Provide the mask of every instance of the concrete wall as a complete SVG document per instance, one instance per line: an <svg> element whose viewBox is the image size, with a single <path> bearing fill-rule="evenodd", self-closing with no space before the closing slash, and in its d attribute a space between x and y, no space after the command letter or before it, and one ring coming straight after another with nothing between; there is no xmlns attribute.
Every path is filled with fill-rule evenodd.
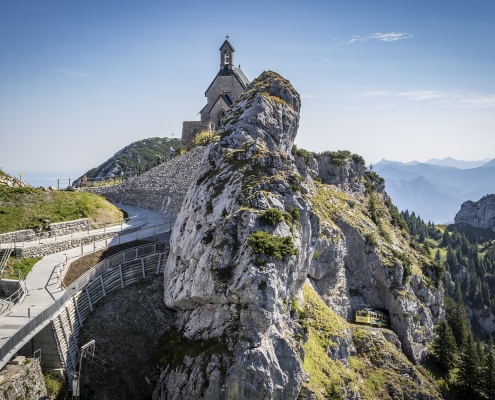
<svg viewBox="0 0 495 400"><path fill-rule="evenodd" d="M198 147L185 154L177 157L152 169L141 176L118 185L113 186L86 188L77 189L79 190L90 191L102 195L110 201L139 207L156 211L177 214L189 187L198 172L205 151L205 147Z"/></svg>
<svg viewBox="0 0 495 400"><path fill-rule="evenodd" d="M16 400L20 399L25 400L33 400L48 399L42 371L39 363L32 360L27 364L23 365L13 376L0 386L0 400ZM7 369L11 366L7 366Z"/></svg>
<svg viewBox="0 0 495 400"><path fill-rule="evenodd" d="M0 279L0 297L6 298L11 296L12 295L17 291L20 289L20 284L18 280L17 280Z"/></svg>
<svg viewBox="0 0 495 400"><path fill-rule="evenodd" d="M35 335L17 354L27 357L32 357L32 356L36 350L41 349L41 365L43 370L48 370L61 369L62 365L55 340L53 329L51 324L49 324Z"/></svg>

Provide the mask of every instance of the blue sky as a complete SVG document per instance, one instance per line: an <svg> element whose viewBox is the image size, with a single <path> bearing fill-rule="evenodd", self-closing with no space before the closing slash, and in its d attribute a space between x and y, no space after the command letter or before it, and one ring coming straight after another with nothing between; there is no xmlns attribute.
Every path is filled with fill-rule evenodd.
<svg viewBox="0 0 495 400"><path fill-rule="evenodd" d="M383 158L405 161L448 157L469 160L495 158L495 3L491 1L253 1L247 2L201 1L163 1L1 0L0 5L0 167L14 174L17 170L76 171L83 172L99 164L132 141L158 136L180 137L182 121L198 119L197 113L205 104L204 92L219 69L219 49L227 32L236 50L235 59L250 80L269 69L278 72L291 81L302 97L300 129L296 142L298 146L315 151L346 149L362 155L369 163Z"/></svg>

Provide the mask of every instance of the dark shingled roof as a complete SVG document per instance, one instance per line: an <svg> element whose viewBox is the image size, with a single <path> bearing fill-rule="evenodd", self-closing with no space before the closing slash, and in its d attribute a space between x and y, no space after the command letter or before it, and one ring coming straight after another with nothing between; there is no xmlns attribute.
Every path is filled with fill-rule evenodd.
<svg viewBox="0 0 495 400"><path fill-rule="evenodd" d="M244 86L246 88L249 83L249 81L240 68L238 68L234 66L233 69L238 78Z"/></svg>
<svg viewBox="0 0 495 400"><path fill-rule="evenodd" d="M206 90L205 92L205 96L208 91L217 77L220 76L229 76L233 74L241 84L243 87L245 89L249 83L249 81L241 70L241 69L234 66L233 70L227 69L222 68Z"/></svg>
<svg viewBox="0 0 495 400"><path fill-rule="evenodd" d="M227 41L226 39L222 45L219 50L221 50L224 45L227 44L229 45L232 51L236 51L235 50L231 44L228 40Z"/></svg>
<svg viewBox="0 0 495 400"><path fill-rule="evenodd" d="M233 103L227 94L221 94L217 99L212 105L209 111L208 110L209 114L216 103L217 103L220 98L221 98L225 101L226 105L230 107Z"/></svg>

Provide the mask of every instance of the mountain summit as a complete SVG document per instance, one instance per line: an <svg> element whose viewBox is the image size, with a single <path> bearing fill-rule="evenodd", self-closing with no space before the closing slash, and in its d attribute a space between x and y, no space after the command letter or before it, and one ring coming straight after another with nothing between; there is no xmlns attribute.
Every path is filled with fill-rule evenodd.
<svg viewBox="0 0 495 400"><path fill-rule="evenodd" d="M440 398L430 381L405 357L401 350L415 363L422 362L427 354L426 344L432 339L433 323L444 317L443 292L435 266L423 255L410 246L410 238L384 190L383 180L374 173L365 171L363 158L346 151L327 152L316 155L292 147L299 124L300 96L286 79L269 70L251 83L222 119L216 142L208 144L200 167L182 203L170 240L170 251L164 273L165 304L176 312L175 327L165 332L160 376L153 399L272 399L327 398L330 392L339 393L346 398L374 398L379 393L393 391L410 398ZM392 331L350 325L346 320L353 320L355 311L364 305L389 311ZM371 392L364 381L379 369L391 382Z"/></svg>

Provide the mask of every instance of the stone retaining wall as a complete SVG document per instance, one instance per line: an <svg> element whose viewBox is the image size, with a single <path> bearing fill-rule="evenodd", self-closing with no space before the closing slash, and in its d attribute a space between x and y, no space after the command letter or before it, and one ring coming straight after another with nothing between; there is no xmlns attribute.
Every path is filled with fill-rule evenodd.
<svg viewBox="0 0 495 400"><path fill-rule="evenodd" d="M110 232L94 235L85 236L81 238L76 238L64 241L59 241L30 247L18 248L15 249L15 255L20 258L33 257L43 257L47 255L56 253L83 245L89 244L101 240L137 231L140 227L130 228L116 232Z"/></svg>
<svg viewBox="0 0 495 400"><path fill-rule="evenodd" d="M0 400L11 400L16 399L31 400L48 399L43 375L40 364L36 360L29 359L29 362L21 367L9 366L1 374L7 374L9 368L19 368L19 370L6 382L0 386Z"/></svg>
<svg viewBox="0 0 495 400"><path fill-rule="evenodd" d="M173 214L177 214L179 210L188 188L194 179L199 169L205 151L205 147L198 147L185 154L160 165L140 176L136 178L114 186L93 187L76 189L82 191L89 191L102 195L110 201L139 207L152 210Z"/></svg>
<svg viewBox="0 0 495 400"><path fill-rule="evenodd" d="M34 235L34 230L30 229L27 229L23 230L15 231L3 234L0 234L0 243L6 243L15 242L17 236L18 240L22 240L23 237L27 235Z"/></svg>
<svg viewBox="0 0 495 400"><path fill-rule="evenodd" d="M48 225L48 229L51 232L55 232L59 235L69 234L73 232L82 231L87 231L91 229L91 221L87 218L80 219L64 222L52 223Z"/></svg>

